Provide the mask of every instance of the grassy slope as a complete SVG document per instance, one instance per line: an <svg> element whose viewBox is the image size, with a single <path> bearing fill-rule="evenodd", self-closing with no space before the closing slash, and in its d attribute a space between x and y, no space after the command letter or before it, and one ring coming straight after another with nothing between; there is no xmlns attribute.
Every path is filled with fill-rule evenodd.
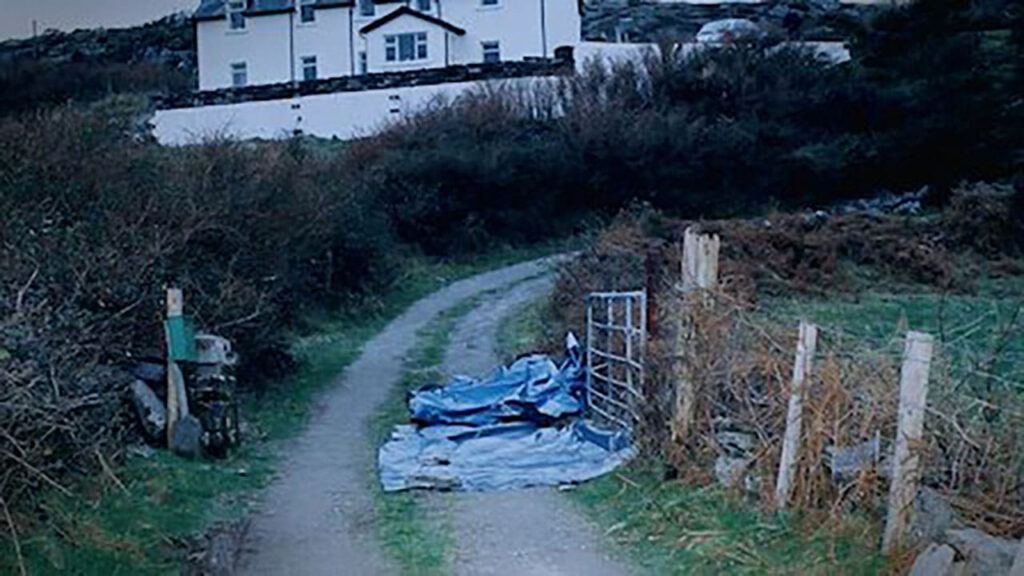
<svg viewBox="0 0 1024 576"><path fill-rule="evenodd" d="M69 498L53 492L40 495L44 515L34 531L19 536L29 574L74 573L103 575L180 573L187 542L215 523L236 521L251 509L260 490L269 482L278 459L273 441L287 438L301 430L313 398L359 355L363 344L410 304L454 280L492 268L564 250L565 243L520 250L506 250L471 259L441 263L422 260L412 263L409 272L393 291L335 317L317 321L306 334L295 336L293 347L300 362L299 373L263 397L247 401L242 410L249 428L249 440L223 461L187 461L157 450L149 457L128 455L114 473L126 489L122 491L109 476L80 479ZM0 538L0 574L19 572L12 541Z"/></svg>
<svg viewBox="0 0 1024 576"><path fill-rule="evenodd" d="M989 370L1005 375L1020 374L1024 366L1024 337L1020 337L1024 319L1024 276L998 278L982 278L974 294L946 294L925 288L874 286L860 293L838 295L828 298L777 298L761 306L778 319L787 319L794 327L798 317L806 318L832 330L840 329L844 336L877 346L894 345L901 351L902 338L908 329L932 333L941 345L940 354L945 353L954 364L961 366L982 360L990 362ZM987 357L994 349L999 351L995 358Z"/></svg>

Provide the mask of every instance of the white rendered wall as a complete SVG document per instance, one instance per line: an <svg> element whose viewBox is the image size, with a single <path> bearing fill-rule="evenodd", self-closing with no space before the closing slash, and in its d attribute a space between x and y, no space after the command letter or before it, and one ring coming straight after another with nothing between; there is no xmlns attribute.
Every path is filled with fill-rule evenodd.
<svg viewBox="0 0 1024 576"><path fill-rule="evenodd" d="M373 90L316 95L288 99L157 111L152 121L154 135L161 144L174 146L191 144L215 137L242 139L276 139L290 137L297 129L308 135L326 138L351 139L372 134L391 122L421 110L439 98L450 100L471 90L505 85L513 88L528 89L547 82L557 82L552 78L529 77L485 83L477 82L449 83L431 86L406 87L387 90Z"/></svg>
<svg viewBox="0 0 1024 576"><path fill-rule="evenodd" d="M577 72L583 73L589 66L600 65L609 70L620 64L631 62L642 70L645 59L660 55L660 49L658 45L653 43L617 43L595 42L579 42L574 47L574 59Z"/></svg>
<svg viewBox="0 0 1024 576"><path fill-rule="evenodd" d="M546 20L548 57L553 57L555 49L562 46L575 46L581 43L582 25L578 4L576 0L546 0L547 16Z"/></svg>
<svg viewBox="0 0 1024 576"><path fill-rule="evenodd" d="M498 0L498 6L482 6L480 0L442 0L443 19L467 30L465 35L451 38L452 64L478 63L482 61L482 42L499 41L502 60L521 60L526 56L542 57L540 0Z"/></svg>
<svg viewBox="0 0 1024 576"><path fill-rule="evenodd" d="M289 29L289 13L246 18L245 30L230 30L227 19L197 22L197 41L200 91L232 87L231 63L244 61L247 65L248 85L267 84L291 81L291 73Z"/></svg>
<svg viewBox="0 0 1024 576"><path fill-rule="evenodd" d="M295 68L297 81L303 79L302 58L306 56L317 56L318 79L351 75L353 63L358 64L354 59L350 50L349 33L349 8L330 8L315 10L315 21L311 23L302 23L298 12L294 18Z"/></svg>

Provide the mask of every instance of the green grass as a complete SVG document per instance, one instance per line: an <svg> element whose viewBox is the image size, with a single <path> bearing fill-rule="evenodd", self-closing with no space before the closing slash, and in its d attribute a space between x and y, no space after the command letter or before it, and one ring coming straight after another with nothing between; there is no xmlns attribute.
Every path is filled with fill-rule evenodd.
<svg viewBox="0 0 1024 576"><path fill-rule="evenodd" d="M982 367L988 372L995 372L1011 379L1020 379L1024 365L1024 276L982 280L974 294L943 293L910 287L891 291L866 291L862 293L833 295L827 298L777 298L763 303L761 307L773 320L787 322L795 327L798 318L805 318L820 325L831 334L841 334L846 341L857 341L879 349L890 348L898 354L907 329L933 334L940 345L939 353L944 355L953 371Z"/></svg>
<svg viewBox="0 0 1024 576"><path fill-rule="evenodd" d="M855 517L845 518L841 531L833 534L809 519L762 513L749 503L714 488L693 488L680 481L663 480L661 467L650 463L635 463L620 471L581 485L571 496L605 528L608 537L626 549L629 556L645 574L878 574L885 565L877 550L875 525Z"/></svg>
<svg viewBox="0 0 1024 576"><path fill-rule="evenodd" d="M302 429L314 398L360 353L365 342L416 300L460 278L500 266L570 249L572 243L558 242L526 249L504 249L482 256L438 263L420 259L410 261L405 276L386 294L364 300L326 318L309 319L303 333L294 335L292 347L300 363L298 373L260 397L245 399L241 410L249 429L245 443L225 459L188 461L158 450L148 457L128 455L115 466L115 474L128 491L122 491L109 477L78 478L72 485L72 498L47 490L38 496L43 515L18 535L29 574L77 573L86 575L149 574L180 574L187 543L214 524L238 520L251 510L260 492L268 484L279 460L275 441L288 438ZM12 542L0 537L0 574L19 572ZM428 346L424 354L441 354Z"/></svg>
<svg viewBox="0 0 1024 576"><path fill-rule="evenodd" d="M553 340L547 315L549 303L547 296L520 305L510 314L501 320L498 327L496 339L496 345L499 358L506 363L510 363L519 355L543 350L544 346Z"/></svg>
<svg viewBox="0 0 1024 576"><path fill-rule="evenodd" d="M370 471L369 483L373 496L376 528L379 539L384 548L397 562L403 573L421 575L444 574L451 543L451 527L445 523L429 522L422 505L425 494L412 491L385 494L379 484L376 465ZM440 382L444 377L439 368L457 322L477 305L479 298L470 298L444 311L432 322L417 334L417 343L406 365L406 370L399 385L394 388L370 421L370 437L374 450L386 441L395 425L408 422L407 393L421 385Z"/></svg>

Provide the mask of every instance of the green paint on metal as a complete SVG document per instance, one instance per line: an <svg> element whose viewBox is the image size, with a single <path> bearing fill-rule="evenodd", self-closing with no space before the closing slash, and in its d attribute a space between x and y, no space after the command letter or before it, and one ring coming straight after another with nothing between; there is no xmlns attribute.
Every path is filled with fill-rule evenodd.
<svg viewBox="0 0 1024 576"><path fill-rule="evenodd" d="M165 331L168 343L168 358L174 361L195 361L197 357L195 338L195 327L193 319L185 316L178 316L165 319Z"/></svg>

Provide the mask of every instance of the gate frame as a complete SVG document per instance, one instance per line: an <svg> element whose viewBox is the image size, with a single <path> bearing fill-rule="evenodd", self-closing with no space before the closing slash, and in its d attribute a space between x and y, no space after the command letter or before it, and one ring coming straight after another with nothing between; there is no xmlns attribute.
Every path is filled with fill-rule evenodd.
<svg viewBox="0 0 1024 576"><path fill-rule="evenodd" d="M586 406L595 413L626 430L632 430L639 421L637 402L643 400L642 389L645 374L644 363L647 335L647 295L645 290L628 292L593 292L586 296L587 326L586 393ZM625 336L625 356L616 355L613 350L600 349L597 336L603 334L608 335L603 341L608 342L616 331ZM629 399L626 403L594 388L595 380L621 390L620 398L624 397ZM602 373L602 367L625 366L626 381L621 381L606 373ZM604 322L597 321L595 310L595 305L600 305L604 312ZM626 414L625 418L617 416L613 407ZM633 321L634 311L638 312L638 326ZM617 320L619 315L616 311L621 311L621 322ZM599 359L605 363L595 363Z"/></svg>

